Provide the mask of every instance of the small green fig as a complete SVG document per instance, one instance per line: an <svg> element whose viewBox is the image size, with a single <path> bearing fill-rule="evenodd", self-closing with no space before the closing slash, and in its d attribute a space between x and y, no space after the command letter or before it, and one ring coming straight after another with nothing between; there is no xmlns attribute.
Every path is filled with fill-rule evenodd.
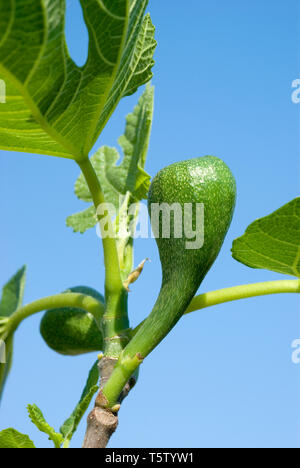
<svg viewBox="0 0 300 468"><path fill-rule="evenodd" d="M40 328L41 335L49 347L60 354L73 356L92 352L101 351L103 348L103 336L92 314L89 313L79 308L59 308L46 311L41 321ZM104 299L102 295L92 288L83 286L69 288L68 292L79 293L91 296L104 304Z"/></svg>
<svg viewBox="0 0 300 468"><path fill-rule="evenodd" d="M155 236L159 235L156 239L159 251L162 268L162 286L156 303L151 313L124 351L121 360L130 367L130 360L137 357L142 361L152 350L168 333L184 313L207 273L218 255L231 222L234 210L236 198L236 182L231 172L223 161L213 156L207 156L173 164L161 170L153 180L149 191L148 204L152 227ZM152 216L159 204L174 209L170 218L169 235L163 236L163 231L169 231L163 225L166 220L163 215ZM192 243L192 235L195 239Z"/></svg>

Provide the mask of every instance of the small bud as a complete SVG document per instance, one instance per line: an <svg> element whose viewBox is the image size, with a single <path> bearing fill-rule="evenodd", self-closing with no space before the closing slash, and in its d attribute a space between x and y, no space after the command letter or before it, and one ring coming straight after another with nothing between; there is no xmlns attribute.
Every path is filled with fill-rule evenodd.
<svg viewBox="0 0 300 468"><path fill-rule="evenodd" d="M146 259L142 261L136 269L131 272L126 281L124 281L123 285L125 289L129 292L130 292L129 285L132 284L137 281L137 280L141 274L144 268L145 263L148 261L150 261L149 258L146 258Z"/></svg>

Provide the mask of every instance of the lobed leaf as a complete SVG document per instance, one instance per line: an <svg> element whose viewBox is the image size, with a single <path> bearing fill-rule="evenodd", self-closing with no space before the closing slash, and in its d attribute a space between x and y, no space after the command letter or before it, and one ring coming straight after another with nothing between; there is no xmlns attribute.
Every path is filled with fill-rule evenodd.
<svg viewBox="0 0 300 468"><path fill-rule="evenodd" d="M15 448L22 449L30 449L35 448L34 443L30 440L29 436L22 434L14 429L10 428L0 432L0 448L9 449Z"/></svg>
<svg viewBox="0 0 300 468"><path fill-rule="evenodd" d="M124 154L124 158L121 164L117 167L113 166L108 169L107 173L107 177L111 185L116 188L118 192L124 195L128 192L132 193L133 198L137 201L147 198L150 185L150 177L144 170L151 132L153 116L154 88L149 85L140 99L132 114L127 115L125 133L119 139L119 143L123 150Z"/></svg>
<svg viewBox="0 0 300 468"><path fill-rule="evenodd" d="M89 47L87 63L82 67L78 67L70 57L65 38L65 0L0 0L0 74L6 84L6 104L0 107L0 149L46 154L80 160L85 159L121 98L151 78L155 45L153 27L148 16L144 19L144 15L148 0L80 0L89 36Z"/></svg>
<svg viewBox="0 0 300 468"><path fill-rule="evenodd" d="M128 96L136 92L141 85L145 84L151 80L153 76L152 69L155 63L153 59L153 55L157 45L155 38L154 40L155 28L148 13L145 17L137 40L135 49L130 66L131 73L130 74L130 80L127 80L127 85L123 95Z"/></svg>
<svg viewBox="0 0 300 468"><path fill-rule="evenodd" d="M82 211L68 217L66 222L68 226L73 228L74 232L78 232L82 234L88 230L96 226L98 222L96 214L96 210L94 206L91 206L87 209Z"/></svg>
<svg viewBox="0 0 300 468"><path fill-rule="evenodd" d="M296 276L300 278L300 198L296 198L273 213L252 223L247 229L244 235L233 242L232 253L233 257L238 261L250 267L265 269L288 275Z"/></svg>
<svg viewBox="0 0 300 468"><path fill-rule="evenodd" d="M40 431L48 435L49 436L49 440L53 441L55 448L60 448L62 443L63 443L63 438L61 434L60 433L56 433L54 429L47 423L40 409L35 405L28 405L27 407L29 416L32 422L37 428Z"/></svg>
<svg viewBox="0 0 300 468"><path fill-rule="evenodd" d="M117 165L120 155L116 149L105 146L100 148L91 159L92 164L99 179L106 202L114 205L117 215L124 209L124 202L137 202L146 197L150 186L150 177L144 170L149 143L152 125L154 101L154 88L149 85L146 88L132 114L128 115L124 135L120 137L119 141L124 153L124 157L121 164ZM74 231L83 233L88 229L95 226L97 222L95 217L96 211L93 207L67 218L67 225L73 228ZM83 175L81 174L75 184L75 193L79 199L88 202L92 202L92 198L90 192Z"/></svg>

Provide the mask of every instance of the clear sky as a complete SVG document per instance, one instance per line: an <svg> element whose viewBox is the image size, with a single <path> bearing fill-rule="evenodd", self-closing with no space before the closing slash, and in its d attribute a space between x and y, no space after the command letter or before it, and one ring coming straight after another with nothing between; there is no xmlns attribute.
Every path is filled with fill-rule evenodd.
<svg viewBox="0 0 300 468"><path fill-rule="evenodd" d="M157 47L154 84L156 88L155 118L147 166L150 175L174 161L211 154L221 157L229 166L237 178L238 196L235 216L220 256L201 287L201 292L239 284L285 278L272 272L249 269L231 258L230 250L233 239L241 235L253 220L268 214L299 195L299 126L300 105L291 103L292 81L300 77L299 4L298 0L208 0L150 0L149 10L157 29ZM293 364L291 343L300 336L300 313L298 296L287 295L252 299L223 305L192 314L184 318L142 366L139 383L125 402L121 411L119 429L110 442L111 447L300 447L300 365ZM83 208L73 194L73 185L79 171L73 162L44 156L19 154L1 151L0 156L0 189L2 227L0 232L1 286L23 263L29 265L25 301L60 292L68 287L85 284L103 291L103 261L98 238L93 230L82 236L65 227L65 217ZM39 434L26 415L26 405L33 402L40 406L50 424L58 428L72 410L80 395L88 371L97 356L92 354L75 358L61 357L47 348L39 336L40 314L24 322L16 334L14 364L0 410L0 429L12 427L29 434L39 447L51 446L46 436ZM136 263L149 256L152 260L130 294L130 318L134 326L150 312L160 287L160 266L155 241L140 239L136 245ZM67 37L72 57L80 64L85 60L87 37L77 0L68 0ZM124 128L124 118L137 102L138 95L123 100L96 145L115 145ZM84 420L73 442L73 448L81 445L85 429Z"/></svg>

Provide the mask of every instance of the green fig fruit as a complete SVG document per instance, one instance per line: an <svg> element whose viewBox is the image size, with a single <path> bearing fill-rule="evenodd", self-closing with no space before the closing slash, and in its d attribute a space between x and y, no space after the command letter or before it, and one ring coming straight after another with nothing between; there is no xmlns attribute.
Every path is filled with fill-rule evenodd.
<svg viewBox="0 0 300 468"><path fill-rule="evenodd" d="M89 313L79 308L59 308L46 311L41 321L40 328L41 335L49 347L60 354L72 356L103 350L103 336L92 314ZM79 293L91 296L104 304L104 297L98 292L92 288L83 286L79 286L71 288L65 292Z"/></svg>
<svg viewBox="0 0 300 468"><path fill-rule="evenodd" d="M143 360L174 326L184 313L199 287L215 260L220 250L232 219L236 200L236 182L231 172L223 161L213 156L207 156L175 163L161 170L153 180L149 191L148 204L152 227L154 234L160 236L156 238L162 267L162 285L156 304L150 314L124 351L122 359L132 358L137 355ZM158 217L157 212L160 204L164 204L165 210L169 218L164 213Z"/></svg>

